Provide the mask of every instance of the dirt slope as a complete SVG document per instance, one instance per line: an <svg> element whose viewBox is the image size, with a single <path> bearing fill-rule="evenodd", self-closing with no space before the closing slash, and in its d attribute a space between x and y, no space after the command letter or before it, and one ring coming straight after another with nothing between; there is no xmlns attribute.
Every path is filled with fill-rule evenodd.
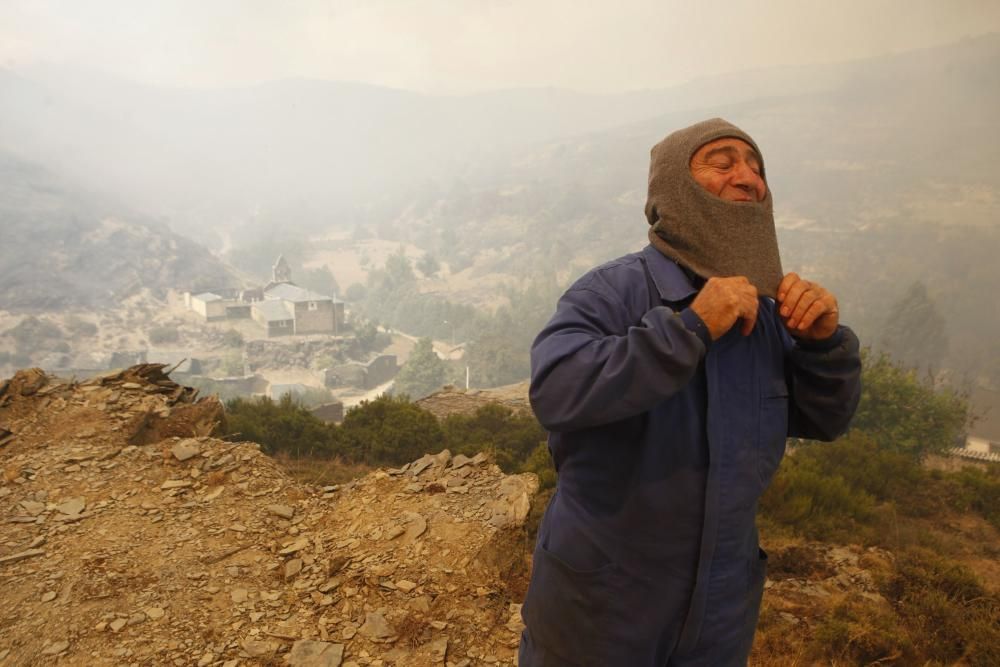
<svg viewBox="0 0 1000 667"><path fill-rule="evenodd" d="M0 384L0 588L0 665L448 665L513 664L520 630L518 604L524 591L524 521L537 485L534 475L506 476L483 457L429 455L398 470L379 471L340 487L317 488L296 483L254 443L232 443L210 437L224 416L218 403L172 383L155 364L79 384L61 382L33 369Z"/></svg>

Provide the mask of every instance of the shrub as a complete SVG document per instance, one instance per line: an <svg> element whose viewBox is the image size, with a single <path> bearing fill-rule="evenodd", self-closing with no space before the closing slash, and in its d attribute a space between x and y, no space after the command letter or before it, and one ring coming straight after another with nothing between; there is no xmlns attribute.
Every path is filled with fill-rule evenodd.
<svg viewBox="0 0 1000 667"><path fill-rule="evenodd" d="M340 450L338 432L313 415L302 405L288 394L276 402L266 396L251 399L237 398L226 403L228 433L261 444L264 451L272 455L281 452L297 457L309 456L318 457L332 457Z"/></svg>
<svg viewBox="0 0 1000 667"><path fill-rule="evenodd" d="M522 465L520 471L523 472L533 472L539 477L539 491L544 491L555 487L557 480L557 474L548 449L547 443L541 442L535 448Z"/></svg>
<svg viewBox="0 0 1000 667"><path fill-rule="evenodd" d="M921 664L931 661L941 664L1000 665L1000 601L988 595L973 573L963 566L926 549L910 549L898 555L894 573L882 583L882 592L893 605L905 625L910 629L913 640L921 654Z"/></svg>
<svg viewBox="0 0 1000 667"><path fill-rule="evenodd" d="M418 458L425 453L443 450L444 440L443 434L434 415L411 403L406 396L395 397L383 395L372 401L364 401L357 407L348 411L340 428L340 436L351 460L372 465L400 465Z"/></svg>
<svg viewBox="0 0 1000 667"><path fill-rule="evenodd" d="M860 404L852 422L852 429L861 430L871 435L883 449L891 449L921 457L928 453L943 451L953 446L965 426L967 418L967 402L964 396L950 389L937 390L929 381L921 381L915 372L897 365L887 356L882 354L874 356L867 350L863 356L862 396Z"/></svg>
<svg viewBox="0 0 1000 667"><path fill-rule="evenodd" d="M1000 467L992 466L988 469L964 468L959 471L942 476L945 491L944 495L953 508L963 512L976 511L996 527L1000 529Z"/></svg>
<svg viewBox="0 0 1000 667"><path fill-rule="evenodd" d="M497 404L489 404L481 407L472 415L450 415L441 423L449 450L471 455L481 451L491 452L496 463L507 473L518 472L541 442L546 441L546 433L534 417L529 415L516 415L510 408Z"/></svg>
<svg viewBox="0 0 1000 667"><path fill-rule="evenodd" d="M812 657L819 662L827 663L828 659L834 657L855 665L868 665L883 661L890 662L903 658L912 662L914 650L905 628L900 627L898 618L889 610L862 599L848 598L835 605L831 611L823 616L815 629L811 647Z"/></svg>
<svg viewBox="0 0 1000 667"><path fill-rule="evenodd" d="M760 512L769 519L789 527L798 534L816 539L831 539L840 537L847 541L855 541L862 527L874 518L875 500L869 493L855 488L840 474L832 473L807 450L786 458L760 502Z"/></svg>

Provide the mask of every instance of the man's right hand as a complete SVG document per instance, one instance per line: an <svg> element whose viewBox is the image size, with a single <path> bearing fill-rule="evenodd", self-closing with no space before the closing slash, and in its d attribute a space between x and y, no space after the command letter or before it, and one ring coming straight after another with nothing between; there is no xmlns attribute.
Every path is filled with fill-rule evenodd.
<svg viewBox="0 0 1000 667"><path fill-rule="evenodd" d="M738 319L742 319L741 333L745 336L750 334L756 323L758 308L757 289L743 276L721 278L717 277L709 278L690 307L704 322L713 341L719 338L731 329Z"/></svg>

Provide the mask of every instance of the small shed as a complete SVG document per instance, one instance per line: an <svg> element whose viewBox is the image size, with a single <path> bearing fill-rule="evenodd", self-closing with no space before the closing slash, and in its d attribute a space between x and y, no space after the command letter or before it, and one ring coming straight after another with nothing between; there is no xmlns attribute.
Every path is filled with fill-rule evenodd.
<svg viewBox="0 0 1000 667"><path fill-rule="evenodd" d="M324 404L311 409L311 413L327 424L342 422L344 417L344 406L342 402L338 401Z"/></svg>

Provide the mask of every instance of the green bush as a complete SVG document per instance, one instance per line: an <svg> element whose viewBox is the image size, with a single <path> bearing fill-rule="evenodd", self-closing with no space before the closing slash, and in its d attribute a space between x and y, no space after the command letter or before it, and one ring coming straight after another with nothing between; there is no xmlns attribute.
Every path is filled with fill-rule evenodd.
<svg viewBox="0 0 1000 667"><path fill-rule="evenodd" d="M555 473L545 444L546 434L533 416L516 414L509 408L494 404L482 407L474 415L451 415L440 424L433 414L412 403L404 396L381 396L349 410L340 426L326 424L309 412L302 398L286 396L277 401L266 398L236 398L226 401L228 434L260 443L268 454L283 453L293 457L339 457L349 463L397 466L446 448L457 454L473 455L481 451L489 452L506 473L533 472L539 475L542 489L555 486Z"/></svg>
<svg viewBox="0 0 1000 667"><path fill-rule="evenodd" d="M874 438L882 449L890 449L920 457L932 452L941 452L954 446L965 426L967 418L967 402L964 396L950 389L937 390L929 380L921 381L915 372L895 364L890 357L882 354L874 355L867 351L863 354L862 398L852 422L852 429L864 431Z"/></svg>
<svg viewBox="0 0 1000 667"><path fill-rule="evenodd" d="M542 491L555 488L557 480L557 474L548 449L547 443L541 442L536 447L522 465L520 471L535 473L539 479L539 490Z"/></svg>
<svg viewBox="0 0 1000 667"><path fill-rule="evenodd" d="M471 455L481 451L486 451L492 454L496 463L507 473L519 472L537 447L546 440L546 433L534 417L529 415L516 415L510 408L497 404L489 404L479 408L473 415L450 415L443 420L442 425L448 448L453 452Z"/></svg>
<svg viewBox="0 0 1000 667"><path fill-rule="evenodd" d="M875 500L872 495L852 485L844 476L846 470L832 471L813 452L813 448L805 448L786 458L760 502L760 512L767 518L792 529L796 533L810 538L826 540L840 538L848 542L856 540L863 527L871 523L875 515ZM828 445L830 450L837 445Z"/></svg>
<svg viewBox="0 0 1000 667"><path fill-rule="evenodd" d="M942 495L946 498L951 507L961 512L977 512L1000 530L1000 466L992 466L985 470L974 468L965 468L954 473L940 474L945 491Z"/></svg>
<svg viewBox="0 0 1000 667"><path fill-rule="evenodd" d="M397 397L384 395L372 401L364 401L357 407L347 412L339 430L349 460L374 465L400 465L416 459L426 453L437 452L444 448L444 436L434 415L413 404L404 396Z"/></svg>
<svg viewBox="0 0 1000 667"><path fill-rule="evenodd" d="M281 452L297 457L305 456L327 458L337 455L342 448L337 430L311 414L306 408L290 396L286 395L276 402L266 396L250 399L238 398L226 402L228 433L260 444L265 452L272 455Z"/></svg>

